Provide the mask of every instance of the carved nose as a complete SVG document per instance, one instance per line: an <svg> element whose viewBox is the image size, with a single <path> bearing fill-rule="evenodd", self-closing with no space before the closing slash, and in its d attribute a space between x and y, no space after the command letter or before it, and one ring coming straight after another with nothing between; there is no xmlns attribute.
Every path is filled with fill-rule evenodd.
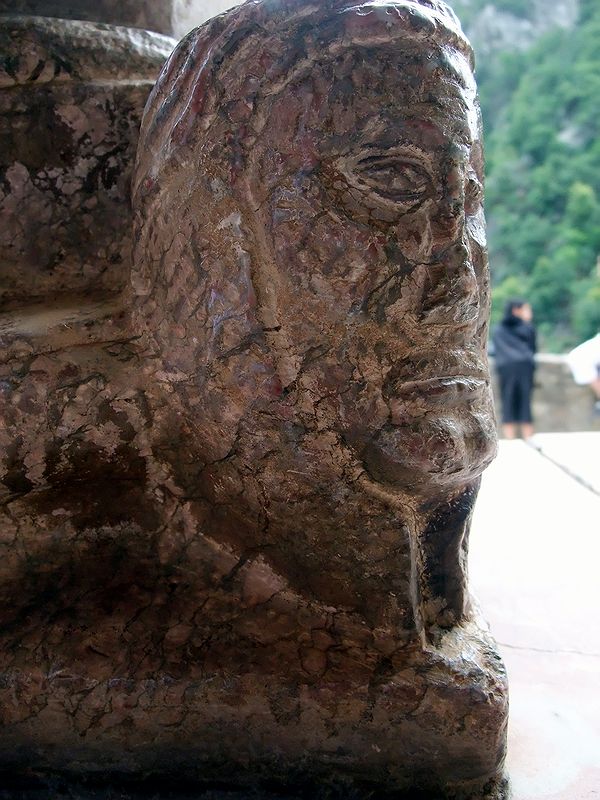
<svg viewBox="0 0 600 800"><path fill-rule="evenodd" d="M474 324L479 320L481 303L480 298L479 286L476 274L474 270L472 260L468 257L459 269L456 281L456 286L457 302L455 310L455 320L460 324Z"/></svg>
<svg viewBox="0 0 600 800"><path fill-rule="evenodd" d="M447 172L430 217L430 225L433 245L434 249L447 247L454 242L462 239L465 222L465 183L463 171L456 166Z"/></svg>
<svg viewBox="0 0 600 800"><path fill-rule="evenodd" d="M461 200L456 199L440 203L436 212L430 221L431 235L433 246L433 255L436 256L439 252L447 249L449 245L463 238L465 223L464 207Z"/></svg>
<svg viewBox="0 0 600 800"><path fill-rule="evenodd" d="M446 252L445 263L451 291L454 294L460 299L467 299L479 296L479 287L474 267L470 248L465 238L463 238L459 241L452 245Z"/></svg>
<svg viewBox="0 0 600 800"><path fill-rule="evenodd" d="M479 287L471 256L470 250L466 240L462 239L439 252L436 262L428 271L429 288L425 290L421 311L421 321L431 324L457 325L461 326L473 324L479 316Z"/></svg>

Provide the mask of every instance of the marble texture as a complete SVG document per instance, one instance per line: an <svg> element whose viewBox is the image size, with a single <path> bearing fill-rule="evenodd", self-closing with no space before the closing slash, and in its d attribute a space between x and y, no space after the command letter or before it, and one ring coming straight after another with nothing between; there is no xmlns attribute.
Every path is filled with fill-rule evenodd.
<svg viewBox="0 0 600 800"><path fill-rule="evenodd" d="M105 23L115 25L140 28L158 32L168 35L172 35L172 11L173 0L0 0L0 14L16 14Z"/></svg>
<svg viewBox="0 0 600 800"><path fill-rule="evenodd" d="M0 66L0 203L0 253L2 268L1 305L6 308L65 294L121 291L129 280L131 243L130 181L142 112L158 72L176 43L158 34L91 23L46 18L9 16L0 18L0 48L4 56Z"/></svg>
<svg viewBox="0 0 600 800"><path fill-rule="evenodd" d="M0 322L6 357L1 379L4 515L1 537L2 651L0 766L15 773L33 762L37 774L156 776L239 789L286 789L347 797L422 792L437 799L506 798L503 776L507 705L506 677L496 647L469 596L466 571L467 536L480 475L496 452L485 345L490 297L483 215L481 129L468 45L453 14L441 2L257 1L207 23L182 41L164 68L145 109L134 180L135 248L130 284L123 292L11 311Z"/></svg>

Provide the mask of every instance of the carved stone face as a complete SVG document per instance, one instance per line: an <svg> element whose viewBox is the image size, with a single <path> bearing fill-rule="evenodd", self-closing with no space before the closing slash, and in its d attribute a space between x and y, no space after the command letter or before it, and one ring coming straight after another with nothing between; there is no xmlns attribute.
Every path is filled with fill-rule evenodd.
<svg viewBox="0 0 600 800"><path fill-rule="evenodd" d="M137 181L142 231L133 282L142 299L139 309L172 375L189 376L172 384L208 463L235 451L252 473L266 463L251 450L268 426L272 482L278 487L289 465L324 485L363 473L388 490L433 496L461 489L481 473L494 454L495 434L485 351L489 298L484 219L481 207L482 158L480 121L468 48L447 7L433 0L372 2L356 7L347 0L332 0L319 7L292 2L241 6L223 32L218 20L194 41L185 41L158 83L143 130ZM304 438L329 436L336 445L311 449L286 433L291 424ZM242 48L232 50L241 29L248 32ZM231 54L216 64L211 61L220 49Z"/></svg>
<svg viewBox="0 0 600 800"><path fill-rule="evenodd" d="M284 388L292 385L304 392L316 413L351 446L373 480L399 488L451 487L477 476L492 458L495 444L487 367L483 355L488 309L488 280L482 200L482 163L479 120L471 71L463 55L447 48L395 49L349 50L290 85L271 100L265 124L253 154L248 186L254 208L260 290L258 296Z"/></svg>

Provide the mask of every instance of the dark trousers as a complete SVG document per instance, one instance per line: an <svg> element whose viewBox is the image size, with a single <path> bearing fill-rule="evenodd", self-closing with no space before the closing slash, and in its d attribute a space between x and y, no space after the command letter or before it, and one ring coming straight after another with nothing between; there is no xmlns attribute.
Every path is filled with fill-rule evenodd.
<svg viewBox="0 0 600 800"><path fill-rule="evenodd" d="M500 387L503 423L532 423L531 396L533 388L534 364L529 362L521 362L503 366L498 368Z"/></svg>

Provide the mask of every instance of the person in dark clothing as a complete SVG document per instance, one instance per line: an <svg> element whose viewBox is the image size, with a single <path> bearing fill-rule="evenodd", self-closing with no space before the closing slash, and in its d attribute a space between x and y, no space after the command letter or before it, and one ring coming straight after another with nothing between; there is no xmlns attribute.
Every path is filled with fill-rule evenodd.
<svg viewBox="0 0 600 800"><path fill-rule="evenodd" d="M534 431L531 408L531 398L535 367L536 337L531 306L526 301L514 299L507 303L503 319L494 331L493 342L495 361L500 383L503 430L504 438L513 439L517 437L517 426L521 427L521 435L526 439L532 436Z"/></svg>

